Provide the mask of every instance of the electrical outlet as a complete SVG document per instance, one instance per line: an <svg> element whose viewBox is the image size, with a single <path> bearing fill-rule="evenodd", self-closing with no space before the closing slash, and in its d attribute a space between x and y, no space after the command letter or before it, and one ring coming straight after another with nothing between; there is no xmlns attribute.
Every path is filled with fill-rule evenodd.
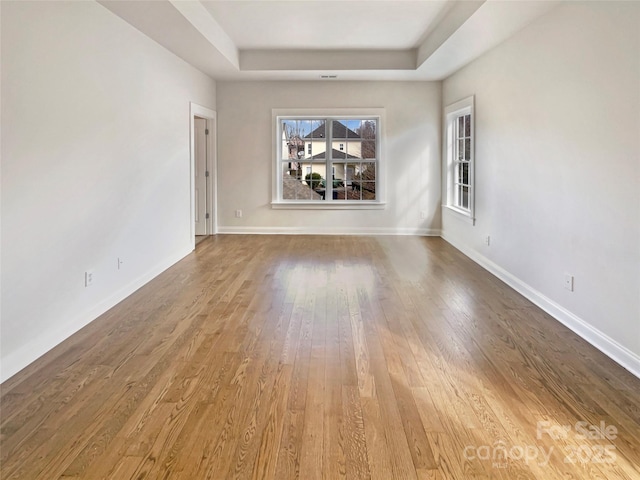
<svg viewBox="0 0 640 480"><path fill-rule="evenodd" d="M235 211L235 217L238 218L242 218L243 212L242 214L242 210L239 209Z"/></svg>
<svg viewBox="0 0 640 480"><path fill-rule="evenodd" d="M424 219L422 220L426 219L426 213L425 211L421 211L420 214L421 215L421 219Z"/></svg>
<svg viewBox="0 0 640 480"><path fill-rule="evenodd" d="M491 239L489 235L486 235L484 241L485 239L485 244L488 246L490 246Z"/></svg>
<svg viewBox="0 0 640 480"><path fill-rule="evenodd" d="M573 275L565 273L564 280L564 286L566 290L573 292L574 290L574 279Z"/></svg>
<svg viewBox="0 0 640 480"><path fill-rule="evenodd" d="M122 258L120 257L118 257L117 262L117 266L118 270L122 269L122 266L124 262Z"/></svg>
<svg viewBox="0 0 640 480"><path fill-rule="evenodd" d="M91 271L86 271L85 274L85 287L88 287L93 285L93 272Z"/></svg>

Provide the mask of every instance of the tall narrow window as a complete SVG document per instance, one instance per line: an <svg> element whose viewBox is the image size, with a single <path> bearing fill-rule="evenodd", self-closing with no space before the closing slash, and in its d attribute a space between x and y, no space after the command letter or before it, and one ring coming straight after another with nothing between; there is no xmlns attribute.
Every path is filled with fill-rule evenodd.
<svg viewBox="0 0 640 480"><path fill-rule="evenodd" d="M445 206L474 221L474 195L475 191L474 172L475 163L474 152L474 97L472 96L449 106L445 109L446 129L446 157L447 189Z"/></svg>

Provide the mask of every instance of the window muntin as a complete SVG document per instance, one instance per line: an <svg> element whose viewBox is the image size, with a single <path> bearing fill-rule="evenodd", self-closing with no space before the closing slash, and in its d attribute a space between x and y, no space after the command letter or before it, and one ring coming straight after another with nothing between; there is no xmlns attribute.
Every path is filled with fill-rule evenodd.
<svg viewBox="0 0 640 480"><path fill-rule="evenodd" d="M280 180L277 202L345 203L379 202L379 138L379 117L360 116L356 117L329 117L319 118L297 117L277 117L277 134L281 140L278 154ZM330 172L329 179L326 172Z"/></svg>
<svg viewBox="0 0 640 480"><path fill-rule="evenodd" d="M446 206L473 220L474 214L474 126L473 97L469 97L446 108L446 153L447 191Z"/></svg>

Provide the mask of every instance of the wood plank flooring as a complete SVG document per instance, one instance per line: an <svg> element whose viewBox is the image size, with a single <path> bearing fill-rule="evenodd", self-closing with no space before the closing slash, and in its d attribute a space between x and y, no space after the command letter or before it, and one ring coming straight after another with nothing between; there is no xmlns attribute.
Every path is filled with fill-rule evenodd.
<svg viewBox="0 0 640 480"><path fill-rule="evenodd" d="M1 386L0 475L1 479L278 479L411 479L640 479L640 381L437 237L219 236L200 241L195 252Z"/></svg>

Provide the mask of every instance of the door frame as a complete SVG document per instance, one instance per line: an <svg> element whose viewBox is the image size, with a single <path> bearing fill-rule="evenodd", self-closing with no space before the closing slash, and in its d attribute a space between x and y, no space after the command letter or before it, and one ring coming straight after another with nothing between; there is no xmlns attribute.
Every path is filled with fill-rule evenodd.
<svg viewBox="0 0 640 480"><path fill-rule="evenodd" d="M206 120L206 127L209 131L209 135L207 135L207 156L206 163L210 175L206 178L207 188L207 204L210 216L206 224L206 235L215 235L217 231L217 158L216 151L217 141L216 137L217 125L217 116L216 111L190 101L190 117L189 119L190 129L190 234L191 248L195 249L195 219L196 215L195 208L195 129L194 118L197 116Z"/></svg>

